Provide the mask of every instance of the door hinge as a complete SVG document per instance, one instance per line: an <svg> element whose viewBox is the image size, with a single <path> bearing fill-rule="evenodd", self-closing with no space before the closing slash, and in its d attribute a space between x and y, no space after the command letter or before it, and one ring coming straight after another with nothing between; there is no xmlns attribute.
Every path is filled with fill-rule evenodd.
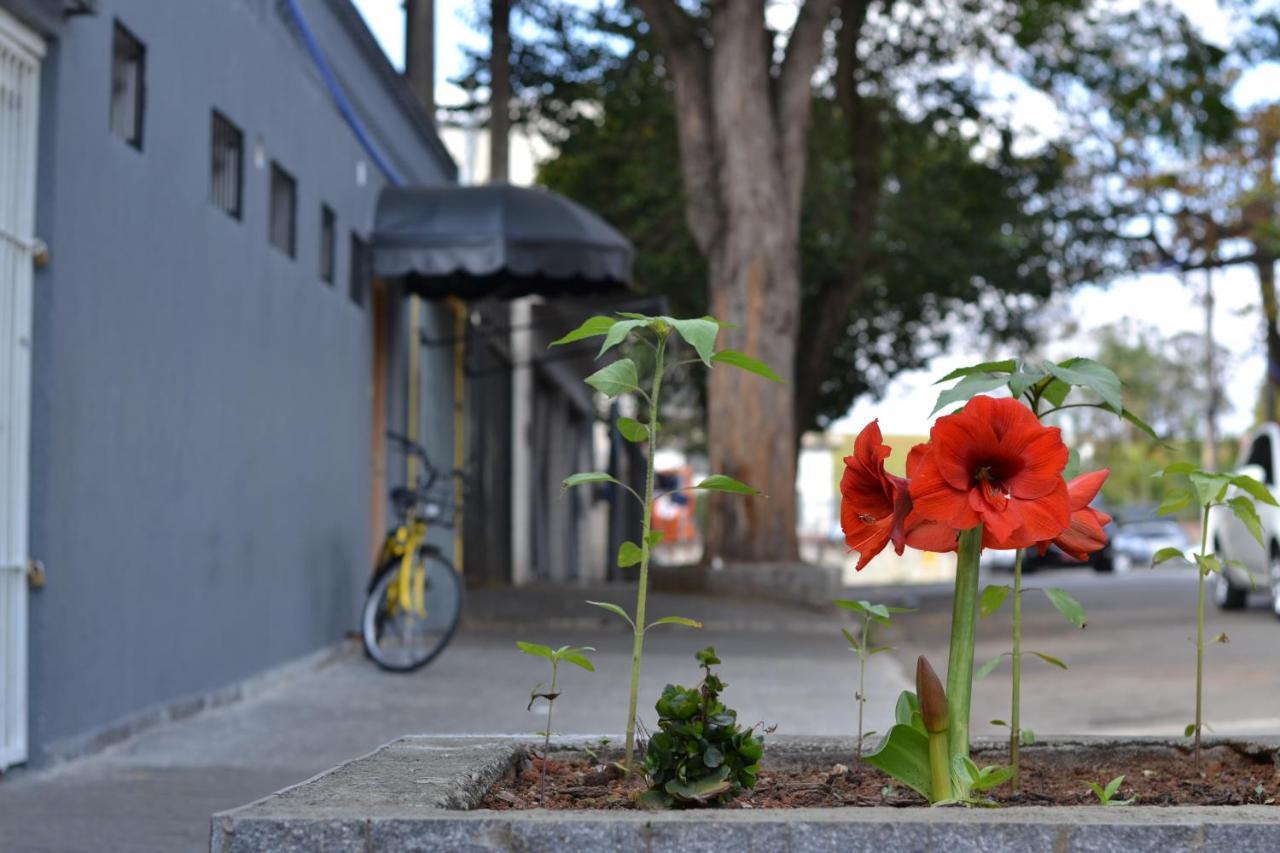
<svg viewBox="0 0 1280 853"><path fill-rule="evenodd" d="M45 587L47 579L44 565L42 561L34 558L29 558L26 563L26 576L30 588L35 589L40 589Z"/></svg>

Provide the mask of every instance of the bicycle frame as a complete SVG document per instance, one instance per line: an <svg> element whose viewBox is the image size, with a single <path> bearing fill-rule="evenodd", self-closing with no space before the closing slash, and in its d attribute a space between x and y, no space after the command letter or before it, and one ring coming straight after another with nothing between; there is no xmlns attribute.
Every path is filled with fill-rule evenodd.
<svg viewBox="0 0 1280 853"><path fill-rule="evenodd" d="M425 566L414 567L414 557L425 542L428 529L427 522L411 514L385 537L378 563L382 565L393 559L400 559L400 571L396 583L387 586L388 613L394 614L402 608L420 618L426 618L425 589Z"/></svg>

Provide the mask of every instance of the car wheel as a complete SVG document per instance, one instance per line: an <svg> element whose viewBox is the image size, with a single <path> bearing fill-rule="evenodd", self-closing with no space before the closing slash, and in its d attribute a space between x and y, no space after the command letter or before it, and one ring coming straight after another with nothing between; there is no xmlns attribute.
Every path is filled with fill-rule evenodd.
<svg viewBox="0 0 1280 853"><path fill-rule="evenodd" d="M1224 610L1233 610L1242 608L1246 604L1247 591L1235 586L1226 575L1224 570L1215 573L1211 589L1213 601L1218 608Z"/></svg>
<svg viewBox="0 0 1280 853"><path fill-rule="evenodd" d="M1113 555L1111 562L1113 574L1120 575L1128 574L1133 569L1133 560L1132 556L1126 553L1117 553Z"/></svg>

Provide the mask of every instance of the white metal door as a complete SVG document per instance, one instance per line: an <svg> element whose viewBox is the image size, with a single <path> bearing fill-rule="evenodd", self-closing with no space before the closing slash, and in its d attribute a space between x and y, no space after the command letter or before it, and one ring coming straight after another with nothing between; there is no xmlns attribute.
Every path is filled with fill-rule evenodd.
<svg viewBox="0 0 1280 853"><path fill-rule="evenodd" d="M0 769L27 759L27 611L28 457L30 398L31 323L38 88L42 40L0 8Z"/></svg>

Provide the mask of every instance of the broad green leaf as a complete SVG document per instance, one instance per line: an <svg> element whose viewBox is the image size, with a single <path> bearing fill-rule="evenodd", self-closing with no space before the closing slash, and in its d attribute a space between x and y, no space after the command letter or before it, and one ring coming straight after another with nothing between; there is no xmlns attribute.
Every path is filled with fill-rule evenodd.
<svg viewBox="0 0 1280 853"><path fill-rule="evenodd" d="M1258 501L1271 506L1277 506L1277 501L1266 485L1246 475L1236 475L1231 477L1231 484L1244 491Z"/></svg>
<svg viewBox="0 0 1280 853"><path fill-rule="evenodd" d="M1207 575L1220 571L1222 567L1219 559L1214 555L1207 555L1195 554L1194 559L1202 574Z"/></svg>
<svg viewBox="0 0 1280 853"><path fill-rule="evenodd" d="M674 616L668 616L657 619L645 627L650 628L656 625L667 624L676 624L693 628L700 628L704 627L702 623L691 618Z"/></svg>
<svg viewBox="0 0 1280 853"><path fill-rule="evenodd" d="M982 618L986 618L999 610L1012 590L1008 585L989 585L982 590L979 605L979 613Z"/></svg>
<svg viewBox="0 0 1280 853"><path fill-rule="evenodd" d="M571 475L562 481L562 491L572 487L588 484L605 482L616 483L618 482L615 478L604 472L584 472Z"/></svg>
<svg viewBox="0 0 1280 853"><path fill-rule="evenodd" d="M550 647L539 644L517 641L516 645L524 653L545 658L549 660L553 659L555 653Z"/></svg>
<svg viewBox="0 0 1280 853"><path fill-rule="evenodd" d="M949 381L974 374L981 373L991 374L996 373L1013 373L1017 368L1017 362L1012 359L998 361L986 362L955 369L932 384L942 384Z"/></svg>
<svg viewBox="0 0 1280 853"><path fill-rule="evenodd" d="M631 418L621 417L616 420L616 425L620 434L627 440L631 442L640 442L649 439L649 427Z"/></svg>
<svg viewBox="0 0 1280 853"><path fill-rule="evenodd" d="M1157 511L1159 515L1165 515L1178 512L1184 509L1191 503L1192 497L1191 493L1185 489L1179 488L1175 488L1167 491Z"/></svg>
<svg viewBox="0 0 1280 853"><path fill-rule="evenodd" d="M1195 489L1198 500L1199 506L1204 507L1220 502L1223 498L1227 489L1231 484L1231 476L1200 471L1194 471L1187 476Z"/></svg>
<svg viewBox="0 0 1280 853"><path fill-rule="evenodd" d="M847 630L842 628L841 631L842 634L849 644L851 649L855 651L861 651L861 645L858 639L852 635L852 633Z"/></svg>
<svg viewBox="0 0 1280 853"><path fill-rule="evenodd" d="M977 395L1000 388L1007 384L1007 377L995 375L990 373L974 373L963 377L955 386L940 393L930 415L954 403L967 401Z"/></svg>
<svg viewBox="0 0 1280 853"><path fill-rule="evenodd" d="M1261 547L1266 548L1261 520L1251 498L1241 495L1229 499L1228 506L1233 515L1243 524Z"/></svg>
<svg viewBox="0 0 1280 853"><path fill-rule="evenodd" d="M1186 461L1176 461L1164 467L1158 476L1169 476L1188 475L1198 470L1197 466L1193 463Z"/></svg>
<svg viewBox="0 0 1280 853"><path fill-rule="evenodd" d="M1046 385L1041 393L1042 399L1054 407L1062 406L1069 394L1072 388L1070 384L1054 376Z"/></svg>
<svg viewBox="0 0 1280 853"><path fill-rule="evenodd" d="M1159 549L1153 556L1152 565L1158 565L1172 559L1181 559L1186 557L1184 553L1181 549L1170 546Z"/></svg>
<svg viewBox="0 0 1280 853"><path fill-rule="evenodd" d="M728 778L731 772L728 766L722 765L716 773L685 784L677 779L673 779L667 782L664 787L666 792L681 801L701 803L707 803L730 790L733 784Z"/></svg>
<svg viewBox="0 0 1280 853"><path fill-rule="evenodd" d="M1129 409L1124 407L1120 413L1122 418L1130 423L1147 435L1151 439L1164 445L1163 441L1153 428Z"/></svg>
<svg viewBox="0 0 1280 853"><path fill-rule="evenodd" d="M654 317L634 312L618 311L620 312L616 312L618 316L627 319L642 320L646 322L646 323L658 319Z"/></svg>
<svg viewBox="0 0 1280 853"><path fill-rule="evenodd" d="M1194 735L1196 731L1196 727L1195 723L1190 723L1185 726L1184 731L1184 737L1190 737Z"/></svg>
<svg viewBox="0 0 1280 853"><path fill-rule="evenodd" d="M595 668L592 662L586 657L578 652L571 651L561 655L561 660L575 665L590 672L595 672Z"/></svg>
<svg viewBox="0 0 1280 853"><path fill-rule="evenodd" d="M1045 662L1064 670L1068 669L1067 664L1058 658L1039 651L1031 651L1030 653L1035 655Z"/></svg>
<svg viewBox="0 0 1280 853"><path fill-rule="evenodd" d="M646 543L651 549L660 543L663 539L665 535L665 531L659 530L651 530L645 538Z"/></svg>
<svg viewBox="0 0 1280 853"><path fill-rule="evenodd" d="M1003 653L993 657L985 662L975 671L974 676L975 680L984 678L989 675L997 668L1004 656Z"/></svg>
<svg viewBox="0 0 1280 853"><path fill-rule="evenodd" d="M670 809L674 803L674 799L671 795L660 789L647 789L636 797L636 805L646 810L657 811Z"/></svg>
<svg viewBox="0 0 1280 853"><path fill-rule="evenodd" d="M598 607L621 617L634 628L634 622L624 609L614 603L586 600L588 604Z"/></svg>
<svg viewBox="0 0 1280 853"><path fill-rule="evenodd" d="M1103 788L1103 787L1092 781L1086 781L1085 783L1092 791L1098 799L1098 800L1104 804L1108 801L1108 797Z"/></svg>
<svg viewBox="0 0 1280 853"><path fill-rule="evenodd" d="M645 320L627 319L615 322L609 330L596 357L598 358L604 355L608 350L621 343L633 329L645 326Z"/></svg>
<svg viewBox="0 0 1280 853"><path fill-rule="evenodd" d="M716 474L707 477L695 486L694 489L720 491L753 496L762 495L759 491L726 475Z"/></svg>
<svg viewBox="0 0 1280 853"><path fill-rule="evenodd" d="M1060 588L1052 587L1046 587L1042 591L1059 612L1070 622L1078 628L1085 628L1087 624L1087 618L1083 607L1071 596Z"/></svg>
<svg viewBox="0 0 1280 853"><path fill-rule="evenodd" d="M1107 799L1109 799L1117 793L1125 777L1123 774L1112 779L1106 786L1104 790Z"/></svg>
<svg viewBox="0 0 1280 853"><path fill-rule="evenodd" d="M584 381L590 386L611 399L629 391L638 390L638 375L635 362L628 358L620 358L587 377Z"/></svg>
<svg viewBox="0 0 1280 853"><path fill-rule="evenodd" d="M864 614L880 624L887 625L891 622L890 612L902 612L898 609L892 609L885 605L872 603L865 600L850 600L838 599L831 602L837 606L847 611Z"/></svg>
<svg viewBox="0 0 1280 853"><path fill-rule="evenodd" d="M1044 378L1045 374L1043 371L1024 364L1020 366L1009 379L1008 383L1012 397L1021 397L1033 386Z"/></svg>
<svg viewBox="0 0 1280 853"><path fill-rule="evenodd" d="M900 724L893 725L875 750L863 757L865 761L930 800L932 786L929 760L927 735L911 726Z"/></svg>
<svg viewBox="0 0 1280 853"><path fill-rule="evenodd" d="M714 354L715 341L719 330L719 324L712 320L700 318L679 320L672 318L665 318L684 340L694 348L700 358L708 367L712 366L712 358Z"/></svg>
<svg viewBox="0 0 1280 853"><path fill-rule="evenodd" d="M625 568L636 565L642 562L644 552L639 546L629 541L623 541L620 546L617 557L617 565L621 568Z"/></svg>
<svg viewBox="0 0 1280 853"><path fill-rule="evenodd" d="M1014 769L1010 766L993 766L985 766L979 770L977 776L970 785L971 790L977 791L988 790L1000 786L1013 777Z"/></svg>
<svg viewBox="0 0 1280 853"><path fill-rule="evenodd" d="M899 724L911 726L914 719L919 716L919 708L918 699L915 693L911 691L901 691L895 705L895 721Z"/></svg>
<svg viewBox="0 0 1280 853"><path fill-rule="evenodd" d="M1121 382L1114 372L1100 363L1088 358L1073 358L1058 364L1046 363L1045 368L1057 378L1071 385L1086 388L1094 392L1117 414L1121 414L1123 410L1121 391Z"/></svg>
<svg viewBox="0 0 1280 853"><path fill-rule="evenodd" d="M722 751L714 745L708 745L703 754L703 762L706 767L714 769L720 766L724 761L724 756Z"/></svg>
<svg viewBox="0 0 1280 853"><path fill-rule="evenodd" d="M755 374L775 382L784 383L784 380L765 363L750 357L736 350L721 350L712 356L712 362L727 364Z"/></svg>
<svg viewBox="0 0 1280 853"><path fill-rule="evenodd" d="M551 343L550 346L564 345L588 338L607 334L617 321L612 317L597 315L587 319L577 328Z"/></svg>

